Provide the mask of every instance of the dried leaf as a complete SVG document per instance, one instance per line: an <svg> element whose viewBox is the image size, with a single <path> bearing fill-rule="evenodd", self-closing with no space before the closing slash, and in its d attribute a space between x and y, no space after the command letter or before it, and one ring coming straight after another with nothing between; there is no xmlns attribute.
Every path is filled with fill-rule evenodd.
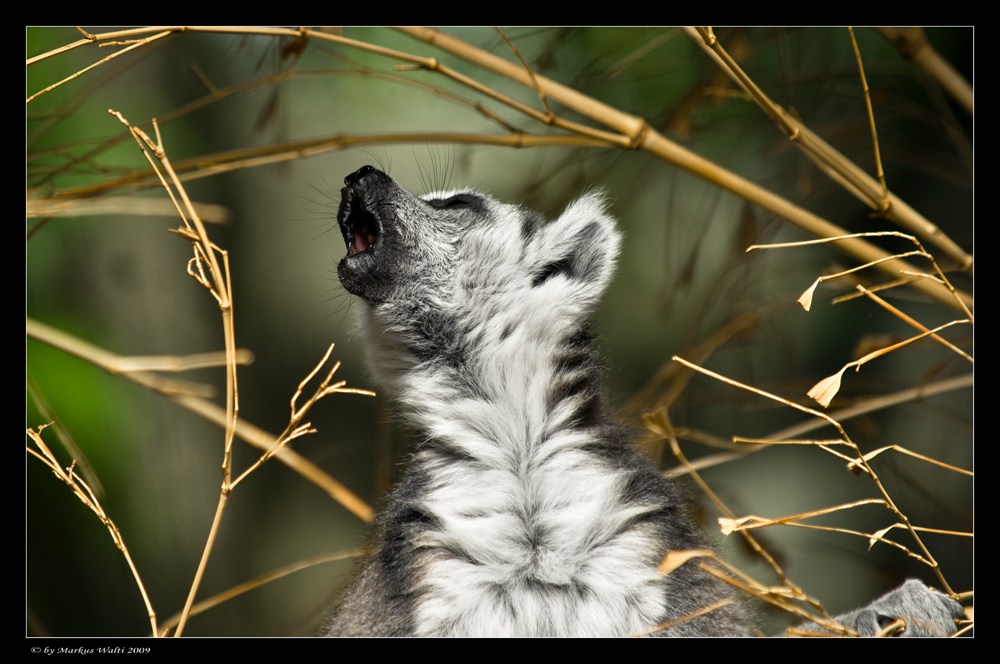
<svg viewBox="0 0 1000 664"><path fill-rule="evenodd" d="M828 407L833 398L838 392L840 388L842 375L847 368L846 366L837 373L820 381L809 390L807 394L823 406Z"/></svg>
<svg viewBox="0 0 1000 664"><path fill-rule="evenodd" d="M805 311L809 311L811 306L814 292L822 280L818 278L797 300L803 307Z"/></svg>
<svg viewBox="0 0 1000 664"><path fill-rule="evenodd" d="M894 523L893 525L876 532L873 537L869 539L869 552L875 543L880 540L877 538L882 538L885 534L896 526Z"/></svg>
<svg viewBox="0 0 1000 664"><path fill-rule="evenodd" d="M732 519L724 517L720 517L718 520L723 534L728 535L735 531L743 524L751 520L753 517L745 517L737 519Z"/></svg>
<svg viewBox="0 0 1000 664"><path fill-rule="evenodd" d="M696 557L713 557L714 553L710 550L704 549L699 549L695 550L688 550L668 551L659 565L659 570L661 575L666 575L682 565L689 560Z"/></svg>

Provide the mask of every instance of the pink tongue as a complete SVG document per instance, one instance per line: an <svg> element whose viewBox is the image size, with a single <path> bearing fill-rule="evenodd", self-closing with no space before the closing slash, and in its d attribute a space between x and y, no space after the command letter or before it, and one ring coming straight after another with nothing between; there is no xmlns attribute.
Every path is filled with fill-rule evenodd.
<svg viewBox="0 0 1000 664"><path fill-rule="evenodd" d="M351 255L365 251L371 243L370 234L362 230L355 234L354 242L351 248Z"/></svg>

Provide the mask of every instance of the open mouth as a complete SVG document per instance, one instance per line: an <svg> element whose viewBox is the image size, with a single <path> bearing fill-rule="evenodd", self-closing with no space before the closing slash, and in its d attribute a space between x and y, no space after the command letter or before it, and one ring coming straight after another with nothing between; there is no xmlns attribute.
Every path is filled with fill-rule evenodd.
<svg viewBox="0 0 1000 664"><path fill-rule="evenodd" d="M348 257L352 257L363 252L370 250L376 241L381 229L378 219L355 202L350 205L346 218L341 220L340 224L348 250Z"/></svg>
<svg viewBox="0 0 1000 664"><path fill-rule="evenodd" d="M394 249L394 230L399 221L396 215L397 199L403 192L388 176L370 166L365 166L345 178L338 210L337 220L348 251L337 266L338 277L345 290L374 304L390 301L398 285L394 271L397 264L393 259Z"/></svg>

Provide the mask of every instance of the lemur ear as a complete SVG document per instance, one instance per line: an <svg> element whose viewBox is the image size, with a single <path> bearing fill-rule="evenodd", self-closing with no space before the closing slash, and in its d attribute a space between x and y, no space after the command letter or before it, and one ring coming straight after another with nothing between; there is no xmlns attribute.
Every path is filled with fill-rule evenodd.
<svg viewBox="0 0 1000 664"><path fill-rule="evenodd" d="M533 286L545 288L566 279L580 299L595 300L601 296L611 279L621 243L621 236L613 220L606 212L606 200L602 192L596 191L585 195L571 204L559 218L543 229L537 249L533 274Z"/></svg>

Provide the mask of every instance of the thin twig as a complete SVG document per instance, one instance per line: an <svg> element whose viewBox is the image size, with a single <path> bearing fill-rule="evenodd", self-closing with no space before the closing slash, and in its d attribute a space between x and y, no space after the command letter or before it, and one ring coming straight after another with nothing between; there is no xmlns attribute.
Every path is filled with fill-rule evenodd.
<svg viewBox="0 0 1000 664"><path fill-rule="evenodd" d="M825 421L835 427L841 436L840 440L850 443L854 447L856 466L871 478L888 507L894 512L899 520L903 523L919 546L930 567L934 570L946 593L953 597L957 596L947 582L939 566L906 516L896 505L882 484L878 476L868 463L861 452L844 430L840 423L823 413L726 377L693 364L674 355L673 360L699 372L723 382L784 404L802 412L810 414ZM820 447L825 450L834 453L829 447Z"/></svg>
<svg viewBox="0 0 1000 664"><path fill-rule="evenodd" d="M883 214L887 213L892 205L889 197L882 166L876 128L869 89L865 75L862 60L853 29L849 25L848 30L856 57L871 129L877 173L882 190L882 203L878 210Z"/></svg>
<svg viewBox="0 0 1000 664"><path fill-rule="evenodd" d="M57 477L67 484L81 501L96 514L109 531L116 545L122 552L137 584L146 607L153 634L157 633L156 615L137 570L131 558L123 538L118 529L102 508L95 494L84 480L76 476L74 472L75 461L64 470L55 457L41 438L41 432L48 424L40 425L37 432L29 427L26 431L27 435L34 441L41 454L28 447L27 451L47 465Z"/></svg>
<svg viewBox="0 0 1000 664"><path fill-rule="evenodd" d="M152 37L140 40L125 48L71 75L60 81L49 86L26 99L26 104L30 102L41 95L54 89L69 81L74 79L89 71L126 53L147 44L170 35L173 31L164 31ZM47 56L47 55L27 60L29 65Z"/></svg>
<svg viewBox="0 0 1000 664"><path fill-rule="evenodd" d="M890 192L885 192L889 202L886 208L879 183L870 177L866 172L812 131L800 120L783 109L758 88L725 50L713 33L709 40L710 28L687 28L689 34L711 54L722 69L756 101L781 127L790 140L810 158L823 172L853 195L875 210L885 209L887 218L899 224L904 228L934 243L961 264L962 269L972 271L973 258L946 235L938 227ZM865 256L858 256L853 249L837 244L839 248L868 262L878 257L867 251ZM788 219L820 237L834 237L845 233L818 233L795 220Z"/></svg>
<svg viewBox="0 0 1000 664"><path fill-rule="evenodd" d="M315 557L299 561L257 577L204 600L194 605L190 611L190 616L196 616L217 606L227 601L265 584L291 574L323 563L337 561L349 558L362 556L369 552L365 549L354 549ZM179 622L181 613L178 613L160 624L160 636L165 636L170 629Z"/></svg>
<svg viewBox="0 0 1000 664"><path fill-rule="evenodd" d="M72 354L105 370L122 376L142 386L167 396L180 405L222 428L226 427L226 414L224 409L198 395L199 390L191 389L192 383L166 379L146 371L132 371L122 374L116 369L128 360L78 338L27 317L27 335L31 337ZM364 522L372 522L375 513L368 504L320 468L289 448L281 447L276 454L277 458L293 470L318 486ZM237 422L236 433L239 438L259 449L269 450L278 438L242 419Z"/></svg>
<svg viewBox="0 0 1000 664"><path fill-rule="evenodd" d="M643 419L647 429L667 439L675 456L682 463L699 486L724 514L731 519L735 517L704 481L687 460L680 449L666 410L662 408L655 413L647 414ZM800 588L789 579L775 558L748 532L741 531L741 534L748 543L771 567L784 584L799 594L803 594ZM818 602L813 606L822 611L822 606Z"/></svg>

